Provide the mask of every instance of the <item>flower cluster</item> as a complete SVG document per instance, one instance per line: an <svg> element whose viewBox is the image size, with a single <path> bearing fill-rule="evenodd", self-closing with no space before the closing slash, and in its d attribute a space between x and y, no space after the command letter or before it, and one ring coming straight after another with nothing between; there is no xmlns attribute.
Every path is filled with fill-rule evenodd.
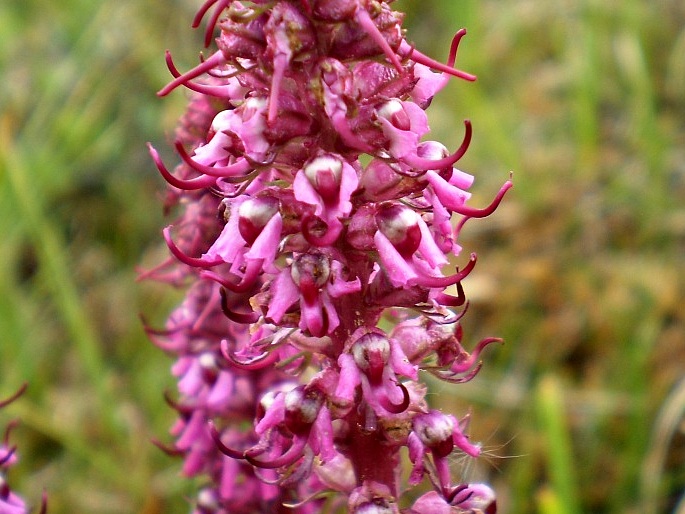
<svg viewBox="0 0 685 514"><path fill-rule="evenodd" d="M0 514L27 514L30 510L23 499L11 490L6 478L6 471L17 462L16 447L10 445L9 438L11 430L15 426L15 422L10 422L5 430L4 436L0 444ZM23 394L27 387L25 383L19 390L8 398L0 401L0 409L10 404ZM44 514L47 510L47 502L44 495L40 510L40 514Z"/></svg>
<svg viewBox="0 0 685 514"><path fill-rule="evenodd" d="M167 66L175 78L158 93L163 96L182 85L192 92L188 108L177 129L174 144L181 163L171 172L153 146L149 149L159 171L170 185L166 207L178 209L178 219L163 232L172 257L144 276L189 287L185 299L171 315L164 330L147 329L155 344L178 357L172 371L178 378L179 398L166 398L180 415L172 431L176 442L165 450L184 457L183 474L207 478L195 502L195 513L316 512L344 509L352 513L495 512L494 494L487 486L453 480L448 462L455 451L476 458L481 449L467 438L468 415L462 419L428 408L420 370L454 384L472 379L478 371L480 350L499 339L485 339L470 353L463 348L460 320L467 306L461 282L473 270L477 257L472 253L461 268L450 268L462 249L456 240L465 221L493 213L512 183L507 180L488 207L467 206L473 176L454 168L471 140L471 124L466 120L464 140L453 153L437 141L423 140L429 131L425 109L451 76L473 81L475 77L453 67L464 29L455 34L446 64L432 60L405 41L401 15L377 0L207 0L193 21L196 28L207 17L205 45L210 46L214 35L218 49L192 70L181 74L167 52ZM434 489L412 502L406 491L427 477ZM400 456L405 447L413 467L407 484L402 483ZM383 330L382 318L394 319L394 329Z"/></svg>

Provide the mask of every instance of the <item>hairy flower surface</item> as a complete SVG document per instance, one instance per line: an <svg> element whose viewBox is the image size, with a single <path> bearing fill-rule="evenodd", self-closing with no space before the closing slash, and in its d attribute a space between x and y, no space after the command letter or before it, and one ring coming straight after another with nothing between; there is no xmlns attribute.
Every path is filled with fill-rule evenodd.
<svg viewBox="0 0 685 514"><path fill-rule="evenodd" d="M450 456L456 452L475 459L481 451L466 435L468 420L428 408L419 370L455 384L472 379L480 368L479 353L496 338L481 341L471 354L463 348L460 321L467 302L461 282L474 268L477 256L460 257L459 231L467 220L492 214L512 184L507 180L488 207L468 206L473 177L453 167L468 149L472 131L467 120L463 142L452 152L438 142L423 139L430 131L425 110L451 76L471 81L476 77L453 67L464 29L455 34L446 64L434 61L405 40L401 13L376 0L206 0L192 23L196 27L205 22L205 46L215 41L217 49L188 72L180 72L167 52L167 64L174 79L158 93L163 96L182 86L191 91L190 104L177 129L174 146L181 163L171 172L153 147L151 157L170 186L165 207L179 212L176 221L163 232L172 257L143 276L189 287L185 299L171 315L164 330L147 329L156 345L178 357L172 371L178 378L178 399L167 398L179 414L172 447L159 446L185 458L184 474L207 477L195 504L195 513L310 512L345 510L358 513L494 512L494 497L486 486L462 484L451 476ZM426 478L435 488L405 510L403 494ZM406 446L413 468L407 484L402 482L400 450ZM390 333L379 328L384 315L400 316Z"/></svg>

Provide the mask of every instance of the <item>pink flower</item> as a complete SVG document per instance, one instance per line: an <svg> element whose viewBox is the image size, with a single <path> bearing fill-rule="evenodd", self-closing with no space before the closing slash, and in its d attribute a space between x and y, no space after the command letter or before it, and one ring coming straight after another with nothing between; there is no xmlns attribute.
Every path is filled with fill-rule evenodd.
<svg viewBox="0 0 685 514"><path fill-rule="evenodd" d="M399 347L393 345L381 331L361 328L351 337L354 342L347 353L341 354L337 361L340 367L340 379L335 396L349 403L353 402L356 388L360 385L364 399L377 415L383 416L389 413L398 414L403 412L410 406L410 396L406 387L399 382L397 373L416 379L416 368L411 366Z"/></svg>
<svg viewBox="0 0 685 514"><path fill-rule="evenodd" d="M348 216L352 209L351 197L358 185L357 171L340 156L333 154L325 154L316 157L298 171L293 182L293 188L296 200L315 207L314 214L326 224L326 234L316 238L307 229L308 220L303 220L303 230L306 230L305 236L309 241L318 246L327 246L332 245L342 232L343 228L342 220Z"/></svg>
<svg viewBox="0 0 685 514"><path fill-rule="evenodd" d="M338 327L340 320L332 300L341 296L358 292L362 288L358 278L348 281L343 278L343 265L339 261L333 260L321 253L298 254L290 267L283 270L272 284L272 298L266 317L276 323L280 322L287 309L299 299L301 314L299 327L314 336L319 337L332 332Z"/></svg>
<svg viewBox="0 0 685 514"><path fill-rule="evenodd" d="M426 224L415 211L398 203L383 204L376 215L377 230L374 239L383 268L392 284L396 287L419 285L428 288L444 288L460 281L469 273L475 264L475 255L472 255L471 260L464 270L448 277L443 276L439 268L448 261L440 250Z"/></svg>
<svg viewBox="0 0 685 514"><path fill-rule="evenodd" d="M472 444L464 433L468 422L468 418L458 422L454 417L432 409L429 413L416 416L413 420L413 429L408 439L409 457L414 465L409 483L418 484L426 471L423 461L426 455L430 454L436 471L435 482L439 484L443 494L451 488L448 457L456 447L468 455L475 458L480 455L480 448Z"/></svg>

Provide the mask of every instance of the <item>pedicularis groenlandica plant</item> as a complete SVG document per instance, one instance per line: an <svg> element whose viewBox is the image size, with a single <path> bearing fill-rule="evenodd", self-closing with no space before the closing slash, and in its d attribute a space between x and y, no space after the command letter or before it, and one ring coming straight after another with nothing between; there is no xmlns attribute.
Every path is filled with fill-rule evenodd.
<svg viewBox="0 0 685 514"><path fill-rule="evenodd" d="M158 93L163 97L181 85L190 90L189 106L176 131L174 145L181 161L172 173L154 148L149 148L159 171L170 185L165 207L176 207L179 217L162 233L173 257L144 276L188 287L184 301L172 312L164 330L148 329L155 344L178 357L172 371L178 378L179 398L167 398L179 414L170 451L184 457L183 474L205 479L194 506L196 514L299 512L401 513L496 512L492 489L452 477L450 465L456 452L477 459L481 450L467 435L469 419L431 409L426 402L427 387L420 377L429 374L453 384L471 380L480 368L479 353L497 338L484 339L469 353L462 345L461 319L467 304L461 282L475 268L475 254L449 264L461 252L457 237L466 220L491 215L512 183L507 180L488 207L468 206L472 176L453 167L469 146L472 125L466 120L464 142L452 153L440 143L423 139L429 130L425 110L451 76L470 81L476 78L453 67L464 29L455 34L446 65L425 56L405 39L401 15L377 0L207 0L193 20L194 28L206 22L205 43L219 47L192 70L181 74L167 52L167 66L175 78ZM432 489L418 497L409 491L424 480ZM403 454L412 468L401 474Z"/></svg>

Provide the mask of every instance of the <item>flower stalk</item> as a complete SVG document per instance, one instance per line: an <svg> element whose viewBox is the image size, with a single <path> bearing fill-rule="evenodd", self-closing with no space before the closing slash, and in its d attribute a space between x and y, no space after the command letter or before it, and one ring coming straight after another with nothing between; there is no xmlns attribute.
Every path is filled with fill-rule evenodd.
<svg viewBox="0 0 685 514"><path fill-rule="evenodd" d="M154 147L149 150L161 175L169 184L165 208L178 211L178 219L163 231L171 258L143 276L189 287L182 303L172 312L163 330L148 329L152 341L178 358L171 371L178 377L179 398L168 401L179 413L171 453L184 457L183 474L207 478L195 504L195 513L313 512L344 510L355 513L495 512L494 494L487 486L453 478L448 460L455 452L477 459L481 448L467 438L468 416L461 419L428 407L421 370L454 384L471 380L480 369L479 354L497 338L482 340L470 354L464 347L460 319L468 305L461 282L473 271L477 256L461 257L458 235L466 220L490 216L513 183L507 179L488 207L468 206L472 176L454 167L470 144L472 129L467 119L463 141L453 153L436 141L423 140L430 130L425 110L450 77L473 81L475 77L454 67L463 29L454 36L447 64L434 61L405 40L401 14L392 10L388 2L365 0L206 0L192 23L197 28L205 20L205 44L209 47L214 37L218 49L188 72L179 72L168 52L165 60L174 79L158 93L162 97L183 86L191 92L188 108L176 131L174 146L181 162L170 172ZM410 489L427 479L434 490L413 501ZM403 447L413 466L408 480L400 473ZM389 333L379 328L383 317L397 321Z"/></svg>

